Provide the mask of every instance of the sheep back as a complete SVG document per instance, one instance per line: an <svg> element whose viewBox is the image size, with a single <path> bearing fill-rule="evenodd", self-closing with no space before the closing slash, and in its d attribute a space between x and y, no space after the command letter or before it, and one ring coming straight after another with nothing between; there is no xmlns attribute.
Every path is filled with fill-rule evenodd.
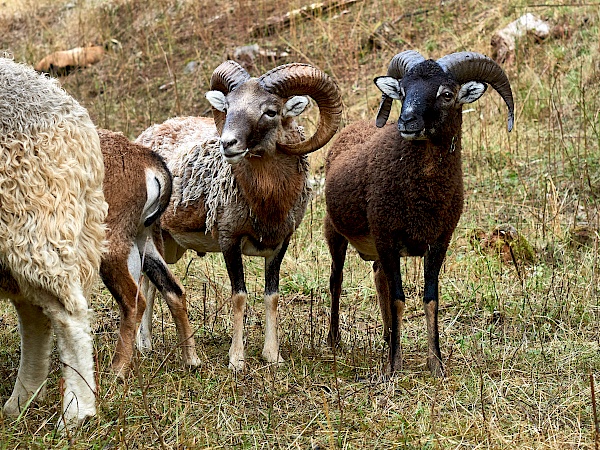
<svg viewBox="0 0 600 450"><path fill-rule="evenodd" d="M218 209L230 204L239 194L237 186L231 172L231 165L224 160L219 149L219 138L213 119L197 117L177 117L168 120L161 124L154 125L146 130L135 141L151 148L165 158L168 167L173 177L173 191L172 206L165 213L167 218L174 214L176 209L185 208L195 212L185 216L197 222L196 227L204 229L210 234L217 221Z"/></svg>
<svg viewBox="0 0 600 450"><path fill-rule="evenodd" d="M427 141L405 141L397 131L395 125L391 124L379 129L367 121L352 124L346 127L332 146L326 161L326 193L328 214L338 232L344 235L361 251L361 241L372 235L377 235L392 242L400 242L405 246L401 250L404 256L422 256L428 245L442 237L448 242L461 214L463 203L463 187L460 154L460 138L452 150L440 154L440 148ZM367 259L377 259L373 252L366 252L361 255Z"/></svg>
<svg viewBox="0 0 600 450"><path fill-rule="evenodd" d="M152 205L154 209L162 211L166 208L170 199L171 187L171 177L164 160L156 153L144 146L133 143L121 133L98 129L105 169L104 190L105 198L109 206L106 222L111 227L108 231L109 241L126 242L132 242L137 235L139 227L145 226L146 215L144 209L146 205L139 198L141 192L147 196L147 178L146 171L150 170L160 181L161 194L157 205Z"/></svg>
<svg viewBox="0 0 600 450"><path fill-rule="evenodd" d="M56 80L38 74L31 68L0 57L0 267L12 275L22 289L45 289L61 300L68 311L73 310L75 299L70 296L81 284L85 295L89 294L96 278L100 262L105 230L103 223L107 209L102 190L104 169L98 136L86 110L62 89Z"/></svg>

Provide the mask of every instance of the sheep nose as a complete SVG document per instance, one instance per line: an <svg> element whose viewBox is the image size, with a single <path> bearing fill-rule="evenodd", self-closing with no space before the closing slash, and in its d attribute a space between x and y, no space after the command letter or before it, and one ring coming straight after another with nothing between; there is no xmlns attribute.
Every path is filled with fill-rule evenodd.
<svg viewBox="0 0 600 450"><path fill-rule="evenodd" d="M234 146L238 143L238 141L235 137L223 138L222 136L221 140L221 144L224 150L226 150Z"/></svg>
<svg viewBox="0 0 600 450"><path fill-rule="evenodd" d="M413 112L411 111L409 112L402 112L398 125L399 131L406 132L417 132L422 130L424 126L423 120Z"/></svg>

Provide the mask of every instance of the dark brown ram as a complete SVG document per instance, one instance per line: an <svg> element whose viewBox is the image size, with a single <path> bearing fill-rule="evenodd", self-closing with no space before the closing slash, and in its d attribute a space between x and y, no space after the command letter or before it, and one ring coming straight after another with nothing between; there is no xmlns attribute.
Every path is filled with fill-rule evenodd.
<svg viewBox="0 0 600 450"><path fill-rule="evenodd" d="M416 51L406 51L395 56L389 65L388 76L374 79L383 95L375 126L368 122L359 122L345 127L327 155L325 188L327 207L325 234L332 257L330 284L332 300L330 329L328 339L332 346L339 342L339 304L343 269L348 241L354 246L364 260L374 261L373 268L377 293L384 323L384 335L390 344L389 369L392 373L401 367L400 330L405 301L400 270L400 256L424 256L424 304L428 333L428 366L434 376L444 376L439 344L438 321L438 282L439 274L450 240L463 209L463 186L461 160L462 105L479 99L489 84L501 95L508 107L508 130L513 127L514 107L511 89L505 73L494 61L480 54L469 52L453 53L436 61L427 60ZM402 101L402 109L397 125L385 125L394 99Z"/></svg>

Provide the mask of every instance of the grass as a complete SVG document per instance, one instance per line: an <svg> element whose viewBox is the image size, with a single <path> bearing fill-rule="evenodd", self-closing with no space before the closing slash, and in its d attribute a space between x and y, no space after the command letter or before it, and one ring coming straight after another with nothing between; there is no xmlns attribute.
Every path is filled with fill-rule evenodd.
<svg viewBox="0 0 600 450"><path fill-rule="evenodd" d="M321 233L325 198L318 189L304 220L292 241L282 267L280 322L281 349L287 363L277 370L260 360L263 335L262 260L245 259L250 302L246 319L248 371L238 376L226 369L231 330L228 280L220 254L199 258L189 254L173 268L186 287L202 365L192 373L180 367L174 327L165 304L156 304L154 352L136 359L136 374L123 385L108 372L119 320L113 299L100 284L92 300L99 381L99 412L77 435L61 436L53 430L57 418L59 365L54 355L47 402L33 403L19 420L0 416L0 448L344 448L449 448L538 449L595 448L590 376L600 372L598 243L600 182L599 5L554 2L546 7L520 0L491 4L478 0L459 2L358 2L345 8L295 22L269 36L252 36L247 30L271 16L305 5L301 2L220 2L176 0L82 0L75 3L7 0L0 7L0 49L11 50L16 60L33 63L51 51L89 43L111 43L107 57L99 64L61 79L65 88L88 108L97 125L134 137L151 124L179 114L208 115L209 108L204 96L212 70L238 46L257 42L263 48L287 50L291 56L276 61L257 60L252 75L291 61L311 62L327 71L340 84L345 106L345 123L364 118L373 120L380 96L371 79L385 73L388 61L398 51L412 47L433 58L466 49L490 54L489 40L495 29L530 11L567 31L539 44L526 37L518 42L515 63L505 66L515 95L516 129L507 135L504 105L495 93L487 94L464 113L463 159L466 205L441 274L440 340L448 374L444 380L432 380L426 367L426 333L421 305L422 261L413 257L402 260L403 278L409 298L402 335L404 367L391 381L381 376L387 355L369 266L352 251L347 258L341 314L342 348L334 354L326 345L329 301L328 291L329 255ZM19 365L19 343L16 316L9 303L0 305L0 399L9 397ZM535 260L507 259L472 239L474 229L489 233L499 224L511 224L534 249ZM370 37L384 20L391 23L393 31L375 48ZM310 156L315 179L322 179L325 150ZM182 70L192 60L199 68L190 75ZM584 240L574 240L576 230L585 230ZM314 123L314 115L308 114L305 125Z"/></svg>

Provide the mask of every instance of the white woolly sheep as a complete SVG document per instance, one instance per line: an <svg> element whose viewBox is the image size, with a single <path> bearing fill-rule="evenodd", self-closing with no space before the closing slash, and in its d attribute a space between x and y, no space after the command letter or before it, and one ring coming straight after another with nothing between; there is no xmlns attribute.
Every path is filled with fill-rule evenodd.
<svg viewBox="0 0 600 450"><path fill-rule="evenodd" d="M7 58L0 58L0 297L11 299L18 313L21 339L21 360L13 392L3 408L7 414L19 414L36 391L40 399L44 394L52 342L52 327L56 335L60 358L63 365L64 391L61 425L73 426L96 413L93 352L88 299L98 274L105 231L103 222L108 210L101 190L104 171L98 136L86 110L62 89L57 82Z"/></svg>
<svg viewBox="0 0 600 450"><path fill-rule="evenodd" d="M400 256L424 256L424 304L428 333L428 366L434 376L443 376L438 329L438 278L447 248L462 211L463 203L463 188L461 158L462 105L476 101L485 92L488 82L502 96L509 110L508 129L512 130L514 105L510 85L504 72L494 61L480 54L469 52L452 53L436 61L424 59L417 51L406 51L395 56L390 63L387 77L377 77L374 82L384 94L375 126L367 122L355 123L345 128L331 148L327 157L325 190L327 210L325 221L325 233L332 258L330 288L332 300L329 342L335 346L339 341L339 304L343 268L348 241L356 248L363 259L373 261L376 288L384 323L384 335L390 342L389 369L392 373L401 367L400 330L405 300L400 271ZM385 125L393 99L402 100L402 109L397 126Z"/></svg>
<svg viewBox="0 0 600 450"><path fill-rule="evenodd" d="M213 106L214 120L193 117L173 119L144 131L136 141L151 147L164 157L174 177L174 187L171 203L159 221L165 240L165 259L170 263L176 262L188 248L202 254L209 252L223 252L232 288L233 318L233 336L229 354L229 366L234 370L243 370L244 364L243 321L247 296L241 255L265 257L265 341L262 354L266 361L273 363L282 362L277 335L277 312L280 266L292 234L303 218L310 196L308 181L308 165L305 155L320 148L327 143L337 130L341 115L341 97L336 84L323 72L307 64L290 64L277 67L258 78L253 78L237 63L228 60L215 70L211 79L211 91L206 95ZM305 141L302 130L293 119L307 107L308 99L300 95L310 95L316 102L321 113L315 134ZM149 347L152 308L148 294L148 305L140 330L139 346Z"/></svg>

